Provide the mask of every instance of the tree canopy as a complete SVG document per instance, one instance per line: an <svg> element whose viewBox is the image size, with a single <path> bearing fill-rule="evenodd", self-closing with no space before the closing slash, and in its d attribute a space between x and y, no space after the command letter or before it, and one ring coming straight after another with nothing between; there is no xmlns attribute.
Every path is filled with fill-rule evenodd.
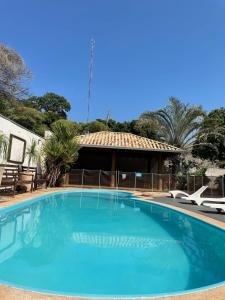
<svg viewBox="0 0 225 300"><path fill-rule="evenodd" d="M32 108L20 106L16 106L8 111L8 117L26 128L40 135L44 135L44 132L47 128L44 123L44 118L43 114L36 110Z"/></svg>
<svg viewBox="0 0 225 300"><path fill-rule="evenodd" d="M153 138L153 139L157 137L157 132L155 127L153 123L148 122L144 122L141 120L134 120L130 121L118 122L112 119L106 120L108 121L101 119L97 119L96 121L103 123L105 125L105 129L103 130L107 130L115 132L126 132L131 133L145 137L149 138ZM102 130L97 130L100 131Z"/></svg>
<svg viewBox="0 0 225 300"><path fill-rule="evenodd" d="M25 99L11 99L4 98L4 100L0 101L0 113L11 119L30 130L38 134L43 136L45 130L51 129L51 124L58 120L67 118L67 113L70 109L70 103L63 97L53 93L47 93L44 95L39 97L35 96Z"/></svg>
<svg viewBox="0 0 225 300"><path fill-rule="evenodd" d="M0 43L0 100L4 100L6 98L18 97L23 96L28 93L28 85L31 78L31 71L27 67L23 59L15 50L8 47Z"/></svg>
<svg viewBox="0 0 225 300"><path fill-rule="evenodd" d="M203 159L207 159L213 161L220 161L223 165L225 162L225 108L220 108L212 111L207 115L205 117L201 125L201 127L194 145L192 152L195 157L199 157Z"/></svg>
<svg viewBox="0 0 225 300"><path fill-rule="evenodd" d="M66 119L67 117L67 112L69 112L71 108L70 104L67 99L62 96L58 95L54 93L50 93L48 92L42 96L38 97L33 96L33 97L23 100L23 105L26 106L31 107L45 114L45 123L48 127L49 126L54 122L60 119Z"/></svg>
<svg viewBox="0 0 225 300"><path fill-rule="evenodd" d="M79 145L78 145L76 137L76 128L73 122L65 120L60 120L55 122L52 126L53 130L52 129L52 134L49 139L46 140L43 147L43 151L45 159L46 165L46 174L48 181L49 186L55 186L61 175L67 169L75 162L78 156Z"/></svg>
<svg viewBox="0 0 225 300"><path fill-rule="evenodd" d="M91 122L85 123L81 123L80 126L80 133L83 134L88 133L92 133L102 131L108 131L109 129L107 125L103 122L100 121L100 120L96 120Z"/></svg>
<svg viewBox="0 0 225 300"><path fill-rule="evenodd" d="M182 103L181 101L173 97L169 97L169 102L167 106L157 111L151 112L146 112L141 115L141 120L154 123L157 129L159 137L161 140L175 146L185 149L191 146L195 140L197 134L201 124L204 114L201 106L190 106L192 105Z"/></svg>

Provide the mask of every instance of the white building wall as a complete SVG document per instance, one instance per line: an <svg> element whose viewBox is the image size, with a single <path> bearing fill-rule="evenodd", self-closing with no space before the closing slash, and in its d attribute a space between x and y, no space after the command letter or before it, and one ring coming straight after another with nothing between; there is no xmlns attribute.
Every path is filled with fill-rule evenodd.
<svg viewBox="0 0 225 300"><path fill-rule="evenodd" d="M10 134L12 134L26 141L26 149L31 145L32 141L33 140L37 141L39 149L41 149L42 143L44 142L44 138L41 137L18 124L1 115L0 116L0 132L1 132L6 135L7 138L10 138ZM14 152L13 155L16 156L16 151L20 151L19 146L20 148L19 142L18 145L14 145L13 149L11 150ZM23 165L26 166L28 165L28 160L26 156L25 155L25 159ZM36 167L36 164L31 165Z"/></svg>

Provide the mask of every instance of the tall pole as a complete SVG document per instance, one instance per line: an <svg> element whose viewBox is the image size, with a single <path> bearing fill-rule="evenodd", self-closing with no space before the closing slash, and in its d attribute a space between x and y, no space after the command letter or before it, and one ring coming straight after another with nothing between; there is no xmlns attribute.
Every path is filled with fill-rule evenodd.
<svg viewBox="0 0 225 300"><path fill-rule="evenodd" d="M94 56L95 40L92 38L90 42L90 55L89 72L88 89L87 106L87 122L89 122L90 114L90 105L91 93L91 89L93 76L93 72Z"/></svg>

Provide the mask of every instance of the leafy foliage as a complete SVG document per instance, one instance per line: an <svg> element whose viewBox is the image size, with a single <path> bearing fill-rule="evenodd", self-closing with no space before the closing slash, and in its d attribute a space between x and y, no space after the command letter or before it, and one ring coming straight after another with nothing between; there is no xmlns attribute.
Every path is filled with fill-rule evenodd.
<svg viewBox="0 0 225 300"><path fill-rule="evenodd" d="M212 161L220 161L220 164L225 164L225 108L219 108L221 109L216 109L211 112L205 117L194 145L192 152L194 156L199 157L203 159L208 159Z"/></svg>
<svg viewBox="0 0 225 300"><path fill-rule="evenodd" d="M4 161L5 160L7 156L8 146L8 140L6 136L2 133L0 131L0 159Z"/></svg>
<svg viewBox="0 0 225 300"><path fill-rule="evenodd" d="M78 156L79 145L78 145L76 137L77 132L75 126L72 122L64 120L63 121L59 120L52 125L53 131L52 135L45 143L43 147L43 151L46 162L46 173L48 181L49 186L55 186L61 174L73 164L77 160Z"/></svg>
<svg viewBox="0 0 225 300"><path fill-rule="evenodd" d="M88 131L90 132L107 131L122 132L126 132L136 134L144 137L151 138L156 138L157 135L156 130L153 125L148 122L142 122L142 120L133 120L129 122L125 121L126 122L118 122L112 119L110 119L106 121L101 119L97 119L96 121L88 123L88 124L85 123L81 124L81 128L82 132Z"/></svg>
<svg viewBox="0 0 225 300"><path fill-rule="evenodd" d="M47 127L44 123L45 117L44 119L44 115L40 112L33 108L17 105L7 111L7 116L12 120L13 120L19 124L32 131L38 134L43 136L44 132L47 128Z"/></svg>
<svg viewBox="0 0 225 300"><path fill-rule="evenodd" d="M26 151L26 155L28 158L28 172L31 164L31 162L35 163L36 162L39 160L40 154L38 149L38 145L37 141L33 139L30 146L28 147Z"/></svg>
<svg viewBox="0 0 225 300"><path fill-rule="evenodd" d="M81 123L80 126L80 133L83 134L88 133L92 133L102 131L108 131L109 129L107 125L105 123L98 120L97 120L95 121L94 121L86 123Z"/></svg>
<svg viewBox="0 0 225 300"><path fill-rule="evenodd" d="M11 99L4 99L4 101L0 101L0 113L4 115L14 121L30 130L42 136L44 135L44 131L51 128L51 124L60 119L66 119L67 116L66 113L70 108L70 104L65 98L52 93L48 93L41 97L36 97L34 96L30 98L21 100Z"/></svg>
<svg viewBox="0 0 225 300"><path fill-rule="evenodd" d="M23 105L37 110L43 113L44 113L45 119L44 123L49 127L54 122L60 119L64 119L68 118L66 113L70 111L71 107L69 102L62 96L60 96L54 93L46 93L45 95L38 97L33 97L23 100Z"/></svg>
<svg viewBox="0 0 225 300"><path fill-rule="evenodd" d="M184 149L190 147L193 143L198 132L204 113L201 106L193 106L187 105L183 103L179 100L173 97L169 98L169 103L166 107L155 112L147 112L142 114L141 118L143 121L153 122L158 130L159 138L164 141L170 144Z"/></svg>
<svg viewBox="0 0 225 300"><path fill-rule="evenodd" d="M59 125L63 127L66 127L74 133L74 135L77 135L78 134L80 129L80 125L77 123L73 121L63 119L59 119L61 120L55 121L55 122L51 124L51 128L53 131L56 130Z"/></svg>

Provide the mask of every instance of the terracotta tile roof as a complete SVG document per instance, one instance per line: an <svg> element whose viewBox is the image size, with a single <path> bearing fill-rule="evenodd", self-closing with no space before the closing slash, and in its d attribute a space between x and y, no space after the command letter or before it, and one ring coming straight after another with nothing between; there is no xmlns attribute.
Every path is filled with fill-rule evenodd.
<svg viewBox="0 0 225 300"><path fill-rule="evenodd" d="M125 149L142 150L149 151L172 152L181 152L182 150L174 146L154 140L139 136L130 133L120 132L116 132L102 131L100 132L92 133L84 135L79 136L78 139L79 144L84 147L93 147L97 148L99 147L104 148Z"/></svg>

